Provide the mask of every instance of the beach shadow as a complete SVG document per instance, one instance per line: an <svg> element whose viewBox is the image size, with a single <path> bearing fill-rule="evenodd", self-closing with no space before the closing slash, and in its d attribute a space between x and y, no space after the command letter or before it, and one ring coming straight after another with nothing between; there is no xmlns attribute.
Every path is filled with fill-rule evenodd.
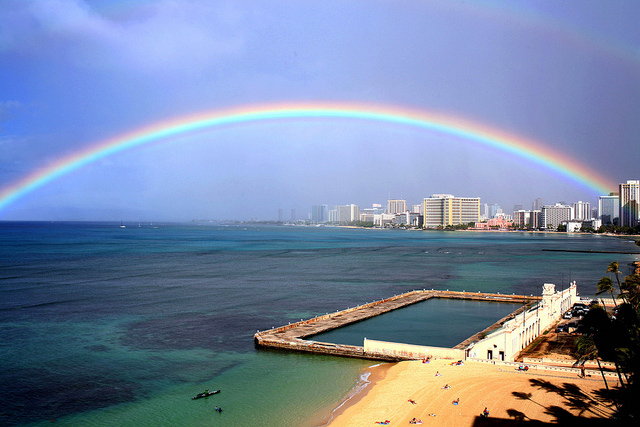
<svg viewBox="0 0 640 427"><path fill-rule="evenodd" d="M477 416L474 420L472 427L514 427L519 426L530 427L534 427L554 425L550 423L544 423L540 421L535 420L531 420L525 417L521 412L524 418L511 419L513 418L502 418L490 417L486 418L481 416ZM508 410L518 413L520 411L512 410Z"/></svg>
<svg viewBox="0 0 640 427"><path fill-rule="evenodd" d="M544 380L534 379L530 379L530 381L531 385L539 389L541 389L558 394L563 395L563 389L550 382Z"/></svg>
<svg viewBox="0 0 640 427"><path fill-rule="evenodd" d="M508 415L516 421L522 421L526 418L527 418L525 414L517 410L513 409L508 409L507 412Z"/></svg>
<svg viewBox="0 0 640 427"><path fill-rule="evenodd" d="M529 379L531 386L562 397L565 401L565 406L545 406L532 399L532 393L512 392L512 395L519 399L531 401L544 408L546 414L555 418L554 424L572 425L578 422L581 426L588 425L612 425L611 414L607 409L612 405L614 392L602 389L587 394L577 385L570 383L564 383L560 386L554 384L544 380L536 379ZM510 408L506 413L516 421L523 422L528 426L528 421L534 421L527 418L525 414ZM582 418L587 412L598 418Z"/></svg>
<svg viewBox="0 0 640 427"><path fill-rule="evenodd" d="M532 395L532 393L514 392L512 392L512 395L521 400L528 400L542 407L544 407L543 405L531 399Z"/></svg>
<svg viewBox="0 0 640 427"><path fill-rule="evenodd" d="M593 395L586 393L576 385L571 383L564 383L560 386L555 385L547 381L536 379L531 379L530 382L532 386L558 395L566 399L567 406L579 412L580 416L587 412L589 412L596 416L604 417L608 414L602 409L600 405L605 405L609 407L613 404L612 393L605 389L601 389L593 393Z"/></svg>
<svg viewBox="0 0 640 427"><path fill-rule="evenodd" d="M475 417L472 427L531 427L554 426L561 425L587 427L598 427L619 426L615 420L608 419L586 418L582 418L574 416L564 418L564 414L562 408L554 407L550 407L550 412L562 418L563 421L546 423L538 420L533 420L528 418L522 413L514 409L510 409L507 411L512 418L503 418L489 417L487 418L480 416Z"/></svg>
<svg viewBox="0 0 640 427"><path fill-rule="evenodd" d="M563 408L558 406L551 406L545 409L545 413L552 416L556 418L556 423L560 424L569 425L573 425L570 424L572 419L578 418L570 412ZM576 422L579 420L575 420Z"/></svg>

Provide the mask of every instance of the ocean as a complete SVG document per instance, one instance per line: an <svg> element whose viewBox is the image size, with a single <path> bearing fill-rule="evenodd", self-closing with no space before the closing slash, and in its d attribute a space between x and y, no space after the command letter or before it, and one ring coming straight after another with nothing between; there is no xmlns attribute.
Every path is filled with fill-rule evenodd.
<svg viewBox="0 0 640 427"><path fill-rule="evenodd" d="M542 251L548 249L639 252L631 239L602 236L544 233L488 233L246 225L152 224L78 223L0 222L0 426L55 425L112 426L173 426L242 425L313 426L325 424L332 412L350 393L366 385L367 369L374 361L257 349L252 341L255 332L417 289L443 289L540 295L542 283L555 283L559 288L576 279L581 296L594 295L598 279L606 274L607 263L618 260L624 275L638 255ZM333 339L361 345L364 337L443 346L456 345L477 330L478 324L490 324L514 308L507 305L432 300L336 331ZM190 398L206 388L222 392L214 396L195 401Z"/></svg>

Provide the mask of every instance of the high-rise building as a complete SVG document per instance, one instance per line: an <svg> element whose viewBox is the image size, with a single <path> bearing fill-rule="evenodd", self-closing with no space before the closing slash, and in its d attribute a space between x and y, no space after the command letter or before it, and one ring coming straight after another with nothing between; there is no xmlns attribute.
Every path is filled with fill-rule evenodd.
<svg viewBox="0 0 640 427"><path fill-rule="evenodd" d="M598 217L601 221L603 225L607 225L611 224L618 225L619 221L619 215L620 209L619 196L613 193L608 196L600 196L598 202Z"/></svg>
<svg viewBox="0 0 640 427"><path fill-rule="evenodd" d="M328 215L328 205L314 205L312 207L311 218L311 222L315 224L320 224L325 223L329 220Z"/></svg>
<svg viewBox="0 0 640 427"><path fill-rule="evenodd" d="M337 206L333 209L329 210L328 215L328 221L333 224L335 224L339 223L339 215L338 211Z"/></svg>
<svg viewBox="0 0 640 427"><path fill-rule="evenodd" d="M571 218L572 214L572 210L571 206L565 205L561 203L557 203L554 205L546 205L542 207L541 218L540 217L541 228L550 229L555 229L564 222L568 222Z"/></svg>
<svg viewBox="0 0 640 427"><path fill-rule="evenodd" d="M530 228L531 220L531 211L526 211L522 209L514 211L514 225L518 228Z"/></svg>
<svg viewBox="0 0 640 427"><path fill-rule="evenodd" d="M573 219L580 220L591 220L591 208L590 203L586 202L579 201L572 204L573 214Z"/></svg>
<svg viewBox="0 0 640 427"><path fill-rule="evenodd" d="M352 222L354 221L358 221L360 217L360 210L358 205L352 204L348 206L350 206L350 217Z"/></svg>
<svg viewBox="0 0 640 427"><path fill-rule="evenodd" d="M501 208L499 204L492 204L490 207L490 213L489 218L495 218L498 212L501 211Z"/></svg>
<svg viewBox="0 0 640 427"><path fill-rule="evenodd" d="M406 200L396 199L390 199L387 203L387 213L391 214L402 213L407 211L406 206Z"/></svg>
<svg viewBox="0 0 640 427"><path fill-rule="evenodd" d="M337 222L341 224L347 224L351 222L358 221L360 220L359 206L352 204L348 205L342 205L336 206L337 214Z"/></svg>
<svg viewBox="0 0 640 427"><path fill-rule="evenodd" d="M348 205L340 205L335 207L338 212L338 220L337 222L341 224L345 224L351 221L350 216L350 206Z"/></svg>
<svg viewBox="0 0 640 427"><path fill-rule="evenodd" d="M423 199L423 211L424 221L423 223L425 228L432 228L442 226L465 224L472 222L478 222L480 217L480 198L459 198L449 194L435 194L428 198Z"/></svg>
<svg viewBox="0 0 640 427"><path fill-rule="evenodd" d="M628 180L627 183L620 183L619 188L619 216L620 226L625 226L634 227L640 223L640 212L639 208L640 198L640 180Z"/></svg>
<svg viewBox="0 0 640 427"><path fill-rule="evenodd" d="M513 221L514 219L514 225L519 228L527 228L536 229L540 227L540 219L541 211L533 211L519 210L514 212Z"/></svg>
<svg viewBox="0 0 640 427"><path fill-rule="evenodd" d="M537 198L533 201L532 206L532 211L541 210L542 210L543 205L543 201L542 198Z"/></svg>

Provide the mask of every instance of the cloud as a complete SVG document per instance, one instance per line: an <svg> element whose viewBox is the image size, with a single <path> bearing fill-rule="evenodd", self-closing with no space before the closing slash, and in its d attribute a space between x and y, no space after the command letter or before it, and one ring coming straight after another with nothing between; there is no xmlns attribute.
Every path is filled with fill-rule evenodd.
<svg viewBox="0 0 640 427"><path fill-rule="evenodd" d="M80 67L118 69L125 68L143 72L150 72L183 70L188 67L200 68L214 65L223 58L228 59L242 52L244 43L243 34L243 15L228 4L192 1L161 1L145 5L143 10L129 18L117 19L102 15L82 0L38 0L34 1L13 1L0 15L0 51L35 57L47 56L54 61L68 61Z"/></svg>

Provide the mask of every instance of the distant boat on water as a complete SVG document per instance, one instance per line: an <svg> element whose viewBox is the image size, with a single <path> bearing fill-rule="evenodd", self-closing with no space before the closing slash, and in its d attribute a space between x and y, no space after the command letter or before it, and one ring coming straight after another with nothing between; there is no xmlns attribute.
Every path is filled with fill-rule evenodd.
<svg viewBox="0 0 640 427"><path fill-rule="evenodd" d="M119 227L121 228L125 228L127 227L123 224L122 220L121 223Z"/></svg>

